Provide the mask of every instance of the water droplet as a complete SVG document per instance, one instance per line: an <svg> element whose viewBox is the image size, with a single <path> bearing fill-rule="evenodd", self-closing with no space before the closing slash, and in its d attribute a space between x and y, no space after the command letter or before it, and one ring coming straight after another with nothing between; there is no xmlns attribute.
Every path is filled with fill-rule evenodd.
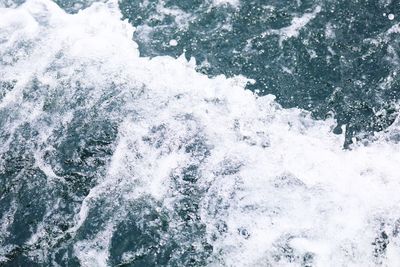
<svg viewBox="0 0 400 267"><path fill-rule="evenodd" d="M169 45L172 46L177 46L178 44L177 40L173 39L169 41Z"/></svg>

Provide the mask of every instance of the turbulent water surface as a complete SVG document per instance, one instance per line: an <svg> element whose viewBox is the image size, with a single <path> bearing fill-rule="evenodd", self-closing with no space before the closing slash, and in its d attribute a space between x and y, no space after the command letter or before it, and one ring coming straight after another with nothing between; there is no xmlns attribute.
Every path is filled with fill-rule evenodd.
<svg viewBox="0 0 400 267"><path fill-rule="evenodd" d="M395 0L296 0L122 0L118 1L48 0L0 0L0 266L366 266L400 266L400 119L399 115L400 85L400 3Z"/></svg>

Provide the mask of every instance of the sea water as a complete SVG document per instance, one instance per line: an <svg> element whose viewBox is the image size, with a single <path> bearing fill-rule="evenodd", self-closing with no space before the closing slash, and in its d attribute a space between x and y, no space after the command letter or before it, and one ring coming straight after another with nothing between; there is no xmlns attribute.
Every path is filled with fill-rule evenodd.
<svg viewBox="0 0 400 267"><path fill-rule="evenodd" d="M400 138L398 58L400 26L398 19L400 8L396 1L246 1L242 0L166 1L65 1L35 0L21 1L1 0L0 5L0 260L2 266L394 266L400 265Z"/></svg>

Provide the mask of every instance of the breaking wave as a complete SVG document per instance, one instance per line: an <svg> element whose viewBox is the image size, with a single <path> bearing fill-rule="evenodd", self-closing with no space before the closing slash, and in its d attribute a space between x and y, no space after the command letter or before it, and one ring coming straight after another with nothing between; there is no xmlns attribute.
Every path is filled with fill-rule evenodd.
<svg viewBox="0 0 400 267"><path fill-rule="evenodd" d="M227 78L223 75L210 78L196 71L194 59L187 61L183 55L177 59L165 56L149 58L140 56L137 45L132 39L134 29L127 21L122 21L117 2L96 3L76 14L67 14L54 3L47 0L30 0L16 8L0 8L0 221L0 261L11 266L156 266L371 266L382 264L395 267L400 261L400 146L399 117L390 128L370 139L357 142L349 149L343 150L344 134L333 134L336 124L333 119L315 120L305 110L281 108L272 95L258 96L244 87L253 81L241 76Z"/></svg>

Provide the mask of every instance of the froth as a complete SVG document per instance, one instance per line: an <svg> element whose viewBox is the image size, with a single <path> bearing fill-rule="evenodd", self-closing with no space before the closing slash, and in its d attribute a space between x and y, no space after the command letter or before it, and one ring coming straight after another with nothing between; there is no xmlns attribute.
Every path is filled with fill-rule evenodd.
<svg viewBox="0 0 400 267"><path fill-rule="evenodd" d="M66 129L82 116L82 126L102 119L118 132L104 172L99 171L93 186L74 211L74 225L66 231L74 237L74 254L85 267L96 261L99 266L110 265L110 249L119 224L132 214L137 216L137 229L145 229L147 216L152 212L169 217L167 230L159 230L160 244L154 246L161 251L165 243L176 241L181 246L172 252L171 260L178 262L188 248L200 254L207 250L206 244L214 248L206 256L205 264L235 266L285 266L302 264L319 266L360 265L369 266L381 262L391 265L399 264L400 182L399 178L400 146L384 132L373 144L355 146L350 150L342 150L344 136L331 133L336 124L333 120L319 121L312 119L308 112L297 109L282 109L271 95L259 97L244 88L251 81L242 76L227 79L224 75L211 78L196 72L194 60L187 62L185 58L157 57L151 59L139 56L137 45L131 39L134 28L122 20L116 2L97 3L75 15L66 14L52 2L44 0L31 0L16 9L1 9L0 36L2 40L8 35L7 40L0 43L1 67L0 71L2 79L15 82L15 86L0 99L1 114L8 112L6 133L11 137L15 128L26 123L36 129L40 138L31 140L37 166L51 183L69 183L54 179L57 166L42 157L58 149L55 134L69 134ZM97 221L95 234L82 234L81 229L92 225L90 220ZM143 248L139 251L125 251L122 260L145 253ZM304 25L318 13L317 9L300 24ZM36 91L27 87L33 81L40 85ZM152 207L136 208L143 200ZM0 149L7 151L7 141Z"/></svg>

